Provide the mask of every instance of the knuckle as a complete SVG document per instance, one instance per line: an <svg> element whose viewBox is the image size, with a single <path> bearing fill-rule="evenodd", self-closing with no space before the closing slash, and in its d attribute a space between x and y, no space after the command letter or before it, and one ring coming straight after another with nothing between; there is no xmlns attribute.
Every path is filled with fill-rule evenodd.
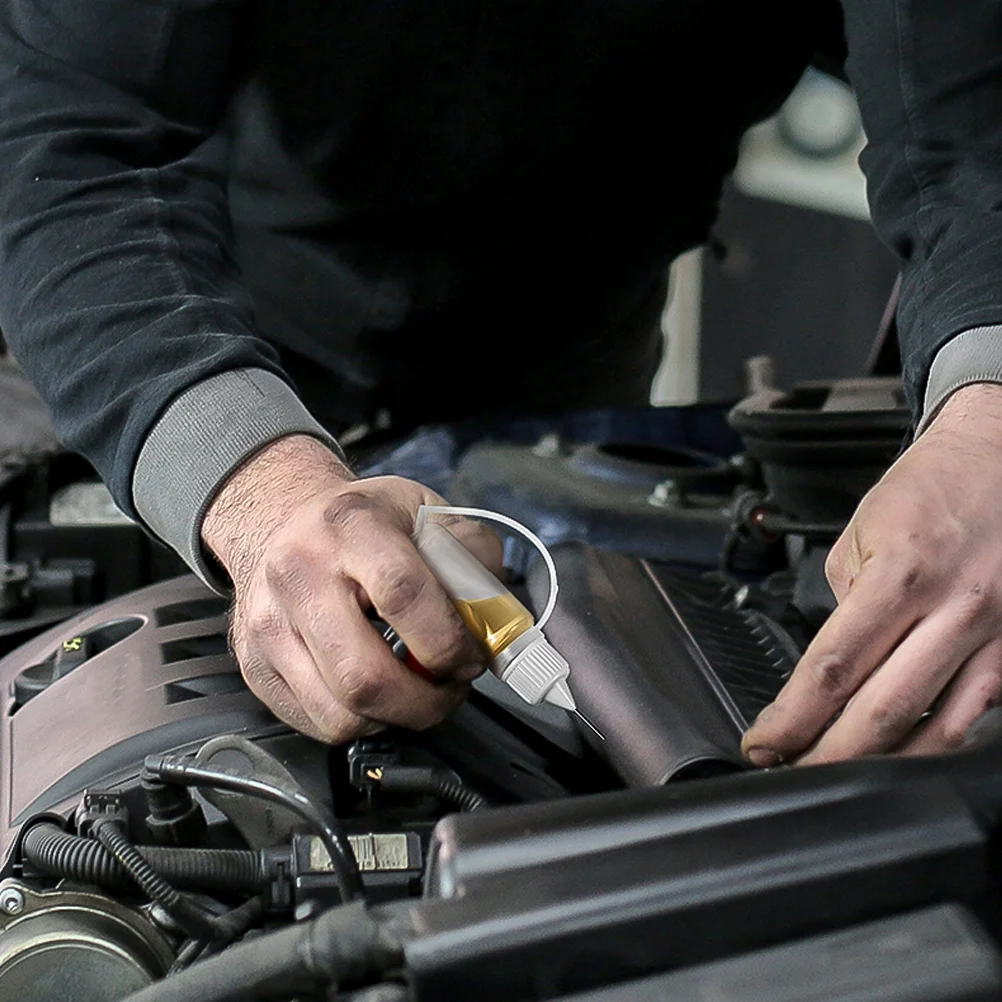
<svg viewBox="0 0 1002 1002"><path fill-rule="evenodd" d="M981 678L973 693L973 716L964 723L960 740L965 743L970 736L970 729L980 721L983 716L1000 705L1002 698L1002 678L996 673Z"/></svg>
<svg viewBox="0 0 1002 1002"><path fill-rule="evenodd" d="M990 589L979 583L975 583L967 588L963 594L960 606L960 619L963 624L970 625L981 621L995 609L996 601L994 594Z"/></svg>
<svg viewBox="0 0 1002 1002"><path fill-rule="evenodd" d="M483 657L472 636L454 609L446 609L446 617L439 621L430 636L424 637L421 649L421 663L426 667L447 677L451 670L457 670L483 661Z"/></svg>
<svg viewBox="0 0 1002 1002"><path fill-rule="evenodd" d="M929 578L925 562L919 554L913 551L889 554L889 562L897 587L902 594L910 594L922 588Z"/></svg>
<svg viewBox="0 0 1002 1002"><path fill-rule="evenodd" d="M276 591L285 594L301 590L307 576L309 567L312 561L312 553L309 547L298 541L280 543L271 549L264 562L264 574L267 585Z"/></svg>
<svg viewBox="0 0 1002 1002"><path fill-rule="evenodd" d="M306 724L306 718L302 709L296 701L288 685L275 668L262 658L251 657L241 663L241 672L246 683L253 694L281 719L302 730Z"/></svg>
<svg viewBox="0 0 1002 1002"><path fill-rule="evenodd" d="M369 722L362 717L339 706L333 705L318 713L317 728L325 741L335 745L364 735L370 730Z"/></svg>
<svg viewBox="0 0 1002 1002"><path fill-rule="evenodd" d="M332 530L337 533L353 534L357 532L359 525L371 522L377 503L369 495L359 491L351 491L339 494L325 506L322 515L324 523Z"/></svg>
<svg viewBox="0 0 1002 1002"><path fill-rule="evenodd" d="M955 722L944 724L940 731L940 739L938 743L941 748L945 750L955 750L960 748L964 743L967 735L968 727L962 726Z"/></svg>
<svg viewBox="0 0 1002 1002"><path fill-rule="evenodd" d="M245 621L245 628L252 637L261 641L275 640L282 636L287 630L286 620L280 608L277 604L265 597L252 599L246 614Z"/></svg>
<svg viewBox="0 0 1002 1002"><path fill-rule="evenodd" d="M993 674L985 679L982 685L980 693L981 697L981 714L997 707L1002 701L1002 678L997 674Z"/></svg>
<svg viewBox="0 0 1002 1002"><path fill-rule="evenodd" d="M909 701L902 696L889 696L874 705L869 712L869 722L872 733L882 746L895 743L909 731L914 724L916 715Z"/></svg>
<svg viewBox="0 0 1002 1002"><path fill-rule="evenodd" d="M469 664L471 660L471 654L476 657L479 653L474 650L469 633L458 618L453 629L443 631L440 640L440 647L434 659L434 664L443 667L463 667Z"/></svg>
<svg viewBox="0 0 1002 1002"><path fill-rule="evenodd" d="M904 592L908 592L912 591L921 584L922 576L922 572L918 564L913 562L906 567L903 572L900 581L900 587Z"/></svg>
<svg viewBox="0 0 1002 1002"><path fill-rule="evenodd" d="M419 602L427 587L428 578L417 574L414 567L401 564L385 567L373 586L370 597L381 615L391 620L405 614Z"/></svg>
<svg viewBox="0 0 1002 1002"><path fill-rule="evenodd" d="M376 706L383 694L384 687L382 682L371 668L362 661L353 658L343 660L338 669L338 687L342 703L351 712L358 715L364 715Z"/></svg>
<svg viewBox="0 0 1002 1002"><path fill-rule="evenodd" d="M820 656L814 664L813 669L818 686L825 695L834 698L850 695L850 672L849 667L845 660L837 653L827 653Z"/></svg>

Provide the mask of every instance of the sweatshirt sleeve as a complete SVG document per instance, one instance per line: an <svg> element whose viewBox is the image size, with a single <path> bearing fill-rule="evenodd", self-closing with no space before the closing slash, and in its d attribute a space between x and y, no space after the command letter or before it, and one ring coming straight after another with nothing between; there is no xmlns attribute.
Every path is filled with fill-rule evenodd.
<svg viewBox="0 0 1002 1002"><path fill-rule="evenodd" d="M903 276L898 317L906 390L922 427L953 391L971 382L1002 382L1002 5L992 0L843 0L849 55L847 70L859 98L868 142L860 161L867 178L871 210L878 233L900 259Z"/></svg>
<svg viewBox="0 0 1002 1002"><path fill-rule="evenodd" d="M222 125L234 82L233 47L242 14L241 0L10 0L0 6L0 326L12 350L49 405L61 440L93 461L120 506L174 547L204 577L210 576L198 542L202 515L225 478L241 461L275 438L292 433L312 434L337 447L299 402L270 346L255 334L251 306L234 259L226 196L227 144Z"/></svg>

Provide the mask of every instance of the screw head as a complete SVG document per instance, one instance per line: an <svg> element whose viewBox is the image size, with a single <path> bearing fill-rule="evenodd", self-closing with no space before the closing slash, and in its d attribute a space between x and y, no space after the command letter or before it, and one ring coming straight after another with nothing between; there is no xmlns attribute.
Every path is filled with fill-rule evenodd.
<svg viewBox="0 0 1002 1002"><path fill-rule="evenodd" d="M647 503L654 507L671 507L679 504L683 499L681 487L674 479L666 479L656 485L647 499Z"/></svg>
<svg viewBox="0 0 1002 1002"><path fill-rule="evenodd" d="M0 911L7 915L14 916L21 914L25 907L25 899L23 894L15 888L7 888L0 892Z"/></svg>

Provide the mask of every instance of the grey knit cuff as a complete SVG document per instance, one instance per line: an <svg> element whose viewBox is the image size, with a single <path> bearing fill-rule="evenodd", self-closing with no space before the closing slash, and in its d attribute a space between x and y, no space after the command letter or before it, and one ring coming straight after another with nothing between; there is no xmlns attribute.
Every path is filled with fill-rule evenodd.
<svg viewBox="0 0 1002 1002"><path fill-rule="evenodd" d="M245 460L271 442L291 434L306 434L320 439L343 460L343 453L331 435L315 421L284 380L266 370L250 368L219 373L188 388L168 406L145 440L134 469L132 487L135 508L148 527L178 553L207 585L224 594L227 584L211 566L201 545L201 523L207 508L230 474Z"/></svg>
<svg viewBox="0 0 1002 1002"><path fill-rule="evenodd" d="M938 350L930 370L922 410L916 434L921 434L949 397L962 387L976 383L1002 383L1002 325L971 328L956 336Z"/></svg>

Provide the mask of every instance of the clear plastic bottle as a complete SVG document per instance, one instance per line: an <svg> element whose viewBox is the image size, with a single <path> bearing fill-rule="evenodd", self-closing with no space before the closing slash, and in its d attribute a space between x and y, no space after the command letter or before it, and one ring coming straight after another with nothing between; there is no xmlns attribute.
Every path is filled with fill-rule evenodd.
<svg viewBox="0 0 1002 1002"><path fill-rule="evenodd" d="M569 668L567 661L549 644L530 611L460 543L446 527L423 518L412 538L419 552L454 603L462 619L489 659L490 671L528 702L534 704L545 701L576 713L577 707L567 683Z"/></svg>

